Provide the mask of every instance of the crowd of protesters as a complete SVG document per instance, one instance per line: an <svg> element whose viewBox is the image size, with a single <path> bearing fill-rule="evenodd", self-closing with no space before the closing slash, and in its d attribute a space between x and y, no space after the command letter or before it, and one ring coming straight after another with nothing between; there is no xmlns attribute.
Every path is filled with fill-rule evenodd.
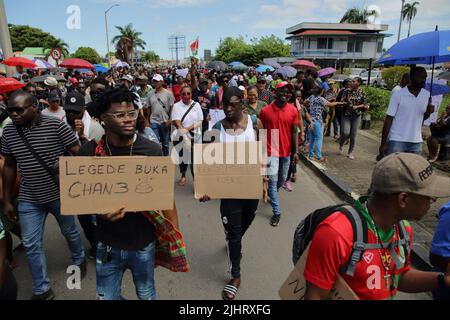
<svg viewBox="0 0 450 320"><path fill-rule="evenodd" d="M84 156L170 156L173 144L181 159L179 186L186 186L188 167L194 176L192 164L194 144L207 141L204 134L213 128L220 131L220 142L257 141L256 129L267 129L269 168L266 179L268 196L273 214L269 222L274 228L279 225L283 213L279 193L282 188L292 192L295 181L300 152L304 152L313 161L326 162L322 149L323 137L333 135L342 154L349 143L348 158L354 161L357 132L362 113L371 110L362 88L362 78L346 79L339 89L330 76L320 78L314 69L300 70L292 80L274 72L257 73L253 68L245 73L202 69L194 57L188 72L182 76L178 67L127 67L113 68L106 73L72 71L43 74L43 81L32 81L35 75L26 73L20 67L15 77L25 84L24 89L1 95L1 149L3 164L3 203L0 257L9 264L4 268L0 265L0 287L10 293L16 286L10 267L14 267L11 233L17 236L23 244L33 281L33 300L48 300L56 297L50 286L42 240L46 215L52 212L69 245L73 263L79 267L84 278L87 258L96 260L97 294L100 299L121 299L122 270L130 269L139 299L155 299L154 271L155 239L153 226L143 215L126 214L122 209L104 216L86 215L78 218L90 246L85 252L74 217L61 215L58 184L51 172L58 157L65 154ZM258 200L236 200L222 199L220 211L228 243L231 278L222 291L223 300L234 300L241 283L242 238L252 223L258 206ZM310 298L322 298L330 294L318 277L326 277L326 288L335 280L328 271L316 266L320 262L311 260L309 280L313 285ZM404 108L401 100L409 97L403 88L389 107L386 132L402 136L402 119L398 109ZM420 97L423 73L419 67L411 72L410 88L421 98L422 116L432 110L422 105L426 98ZM384 155L416 148L414 144L396 143L384 136L380 150ZM403 215L402 202L390 197L392 213ZM369 203L369 208L378 211L386 195L377 194L377 198ZM409 281L403 283L405 289L416 277L431 283L431 276L410 273ZM223 118L212 124L212 110L223 111ZM175 208L163 214L176 218L177 212ZM438 126L448 125L448 111ZM278 142L271 141L271 131L277 131ZM418 289L437 289L437 285L424 285ZM411 132L411 143L416 143L415 132ZM429 141L431 147L440 141L436 138ZM240 134L230 135L229 129L238 130ZM326 245L312 247L327 251ZM396 187L395 192L409 191ZM377 217L370 222L385 221ZM201 201L209 201L208 194ZM409 267L398 271L406 273Z"/></svg>

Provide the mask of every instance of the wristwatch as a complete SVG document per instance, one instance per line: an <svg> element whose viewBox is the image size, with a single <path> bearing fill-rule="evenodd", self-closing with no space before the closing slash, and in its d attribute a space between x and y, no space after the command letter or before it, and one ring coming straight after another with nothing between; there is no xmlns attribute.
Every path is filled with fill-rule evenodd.
<svg viewBox="0 0 450 320"><path fill-rule="evenodd" d="M444 273L440 273L437 278L439 287L441 289L446 289L450 288L446 285L445 280L445 275Z"/></svg>

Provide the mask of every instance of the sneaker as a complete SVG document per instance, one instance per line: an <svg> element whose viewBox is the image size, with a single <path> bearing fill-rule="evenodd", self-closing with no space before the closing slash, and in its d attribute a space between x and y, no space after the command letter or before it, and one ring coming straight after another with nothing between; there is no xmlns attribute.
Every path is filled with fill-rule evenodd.
<svg viewBox="0 0 450 320"><path fill-rule="evenodd" d="M283 189L284 189L289 192L292 192L293 190L293 189L292 185L290 181L286 181L283 185Z"/></svg>
<svg viewBox="0 0 450 320"><path fill-rule="evenodd" d="M281 215L273 215L270 221L271 226L275 227L278 226L278 225L280 221Z"/></svg>
<svg viewBox="0 0 450 320"><path fill-rule="evenodd" d="M87 273L87 263L86 259L79 265L77 266L81 269L80 270L81 279L84 279Z"/></svg>
<svg viewBox="0 0 450 320"><path fill-rule="evenodd" d="M41 294L33 294L33 297L32 295L31 300L51 300L55 299L55 295L51 288L46 292Z"/></svg>
<svg viewBox="0 0 450 320"><path fill-rule="evenodd" d="M352 153L348 155L348 158L351 160L355 160L355 157Z"/></svg>

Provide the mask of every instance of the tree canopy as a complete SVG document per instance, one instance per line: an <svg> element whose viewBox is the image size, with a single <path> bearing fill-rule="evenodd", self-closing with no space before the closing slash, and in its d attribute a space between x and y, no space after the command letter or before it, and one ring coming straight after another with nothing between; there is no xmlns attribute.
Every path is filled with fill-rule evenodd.
<svg viewBox="0 0 450 320"><path fill-rule="evenodd" d="M233 61L240 61L249 66L253 66L262 62L264 58L277 57L284 57L289 56L290 50L290 45L285 43L283 39L279 38L274 35L266 36L259 39L255 38L248 44L242 36L236 38L228 37L221 41L216 51L215 59L229 63Z"/></svg>
<svg viewBox="0 0 450 320"><path fill-rule="evenodd" d="M160 57L154 51L150 50L151 51L147 51L144 56L144 60L149 63L158 63L160 61Z"/></svg>
<svg viewBox="0 0 450 320"><path fill-rule="evenodd" d="M65 43L60 39L58 39L51 34L40 29L28 26L29 25L14 25L10 24L9 29L13 51L23 51L27 47L42 47L45 49L49 48L52 49L56 47L51 47L51 43L52 44L60 42ZM67 43L64 48L59 49L67 49Z"/></svg>
<svg viewBox="0 0 450 320"><path fill-rule="evenodd" d="M74 58L78 58L86 60L93 64L96 64L101 63L101 58L100 56L95 49L88 47L81 47L71 56Z"/></svg>

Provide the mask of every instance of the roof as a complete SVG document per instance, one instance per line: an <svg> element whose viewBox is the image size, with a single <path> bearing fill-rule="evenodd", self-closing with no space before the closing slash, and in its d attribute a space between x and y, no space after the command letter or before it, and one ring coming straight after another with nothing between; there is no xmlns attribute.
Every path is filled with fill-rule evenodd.
<svg viewBox="0 0 450 320"><path fill-rule="evenodd" d="M336 30L355 31L378 32L383 31L387 31L389 26L387 25L363 24L336 23L320 23L308 22L304 22L289 28L286 31L287 34L292 34L308 30Z"/></svg>
<svg viewBox="0 0 450 320"><path fill-rule="evenodd" d="M50 51L49 49L45 49L40 47L26 47L22 52L23 55L36 56L45 56L48 51Z"/></svg>
<svg viewBox="0 0 450 320"><path fill-rule="evenodd" d="M309 35L354 35L355 33L350 31L344 30L308 30L298 33L296 33L295 36L300 36L300 35L304 36Z"/></svg>

